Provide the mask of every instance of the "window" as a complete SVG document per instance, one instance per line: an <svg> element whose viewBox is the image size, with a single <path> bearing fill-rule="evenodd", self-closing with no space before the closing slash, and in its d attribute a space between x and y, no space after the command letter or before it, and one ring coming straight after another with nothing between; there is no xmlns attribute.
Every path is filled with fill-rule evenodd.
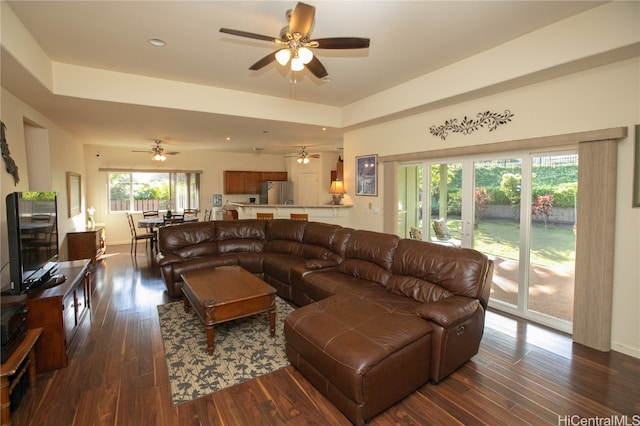
<svg viewBox="0 0 640 426"><path fill-rule="evenodd" d="M575 241L574 227L577 215L578 156L574 149L541 153L520 152L493 154L449 161L437 158L418 163L413 162L400 165L398 169L398 210L397 235L424 240L444 245L472 247L488 255L494 262L493 283L491 289L490 306L568 332L572 330L575 268ZM434 231L444 225L451 232L437 235Z"/></svg>
<svg viewBox="0 0 640 426"><path fill-rule="evenodd" d="M116 212L124 211L133 212L138 212L146 210L170 210L179 211L189 208L199 209L199 194L200 172L108 172L109 192L109 212Z"/></svg>

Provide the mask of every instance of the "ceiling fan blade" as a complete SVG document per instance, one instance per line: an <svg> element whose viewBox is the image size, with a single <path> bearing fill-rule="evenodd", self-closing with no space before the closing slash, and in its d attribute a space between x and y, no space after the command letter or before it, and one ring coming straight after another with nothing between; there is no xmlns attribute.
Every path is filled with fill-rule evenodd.
<svg viewBox="0 0 640 426"><path fill-rule="evenodd" d="M325 77L329 75L326 69L323 65L317 58L314 54L312 59L306 66L309 70L316 78L320 79Z"/></svg>
<svg viewBox="0 0 640 426"><path fill-rule="evenodd" d="M181 153L179 152L163 152L163 154L168 155L176 155Z"/></svg>
<svg viewBox="0 0 640 426"><path fill-rule="evenodd" d="M133 150L130 152L141 153L153 153L153 151L149 150L143 151L137 150Z"/></svg>
<svg viewBox="0 0 640 426"><path fill-rule="evenodd" d="M266 41L275 42L275 38L268 36L249 32L231 29L225 28L220 28L220 32L247 38L262 40Z"/></svg>
<svg viewBox="0 0 640 426"><path fill-rule="evenodd" d="M277 52L278 51L275 51L264 57L252 65L249 69L252 70L258 70L269 64L275 60L275 56Z"/></svg>
<svg viewBox="0 0 640 426"><path fill-rule="evenodd" d="M315 7L299 2L295 7L290 18L290 30L291 34L298 33L304 38L308 36L314 21L315 11Z"/></svg>
<svg viewBox="0 0 640 426"><path fill-rule="evenodd" d="M326 49L351 49L368 48L370 44L370 39L366 38L350 37L337 37L333 38L324 38L313 40L318 43L317 48Z"/></svg>

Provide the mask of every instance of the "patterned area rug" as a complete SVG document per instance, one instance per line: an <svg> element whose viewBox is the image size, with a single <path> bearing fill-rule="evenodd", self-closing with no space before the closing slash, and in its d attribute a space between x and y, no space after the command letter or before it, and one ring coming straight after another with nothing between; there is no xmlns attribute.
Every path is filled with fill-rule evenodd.
<svg viewBox="0 0 640 426"><path fill-rule="evenodd" d="M183 302L174 302L158 306L159 319L169 373L173 403L180 404L271 372L289 365L285 352L285 342L283 330L285 316L294 309L281 299L276 296L276 332L274 338L269 334L268 312L220 324L215 327L215 347L213 356L207 355L205 330L192 308L189 313L184 313Z"/></svg>

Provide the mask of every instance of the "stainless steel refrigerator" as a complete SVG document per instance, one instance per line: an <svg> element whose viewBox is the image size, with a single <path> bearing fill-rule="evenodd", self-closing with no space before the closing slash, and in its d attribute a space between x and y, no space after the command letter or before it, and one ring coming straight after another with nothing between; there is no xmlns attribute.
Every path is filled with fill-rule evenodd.
<svg viewBox="0 0 640 426"><path fill-rule="evenodd" d="M262 183L262 191L260 195L260 204L288 204L293 205L294 203L293 182L287 181L266 181Z"/></svg>

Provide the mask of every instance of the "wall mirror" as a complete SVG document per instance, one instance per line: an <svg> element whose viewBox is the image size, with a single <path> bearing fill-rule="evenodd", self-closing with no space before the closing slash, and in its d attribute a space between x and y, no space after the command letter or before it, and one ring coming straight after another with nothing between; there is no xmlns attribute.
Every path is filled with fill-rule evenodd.
<svg viewBox="0 0 640 426"><path fill-rule="evenodd" d="M68 212L68 217L70 218L77 215L81 213L81 178L80 174L72 172L67 172L67 190Z"/></svg>

